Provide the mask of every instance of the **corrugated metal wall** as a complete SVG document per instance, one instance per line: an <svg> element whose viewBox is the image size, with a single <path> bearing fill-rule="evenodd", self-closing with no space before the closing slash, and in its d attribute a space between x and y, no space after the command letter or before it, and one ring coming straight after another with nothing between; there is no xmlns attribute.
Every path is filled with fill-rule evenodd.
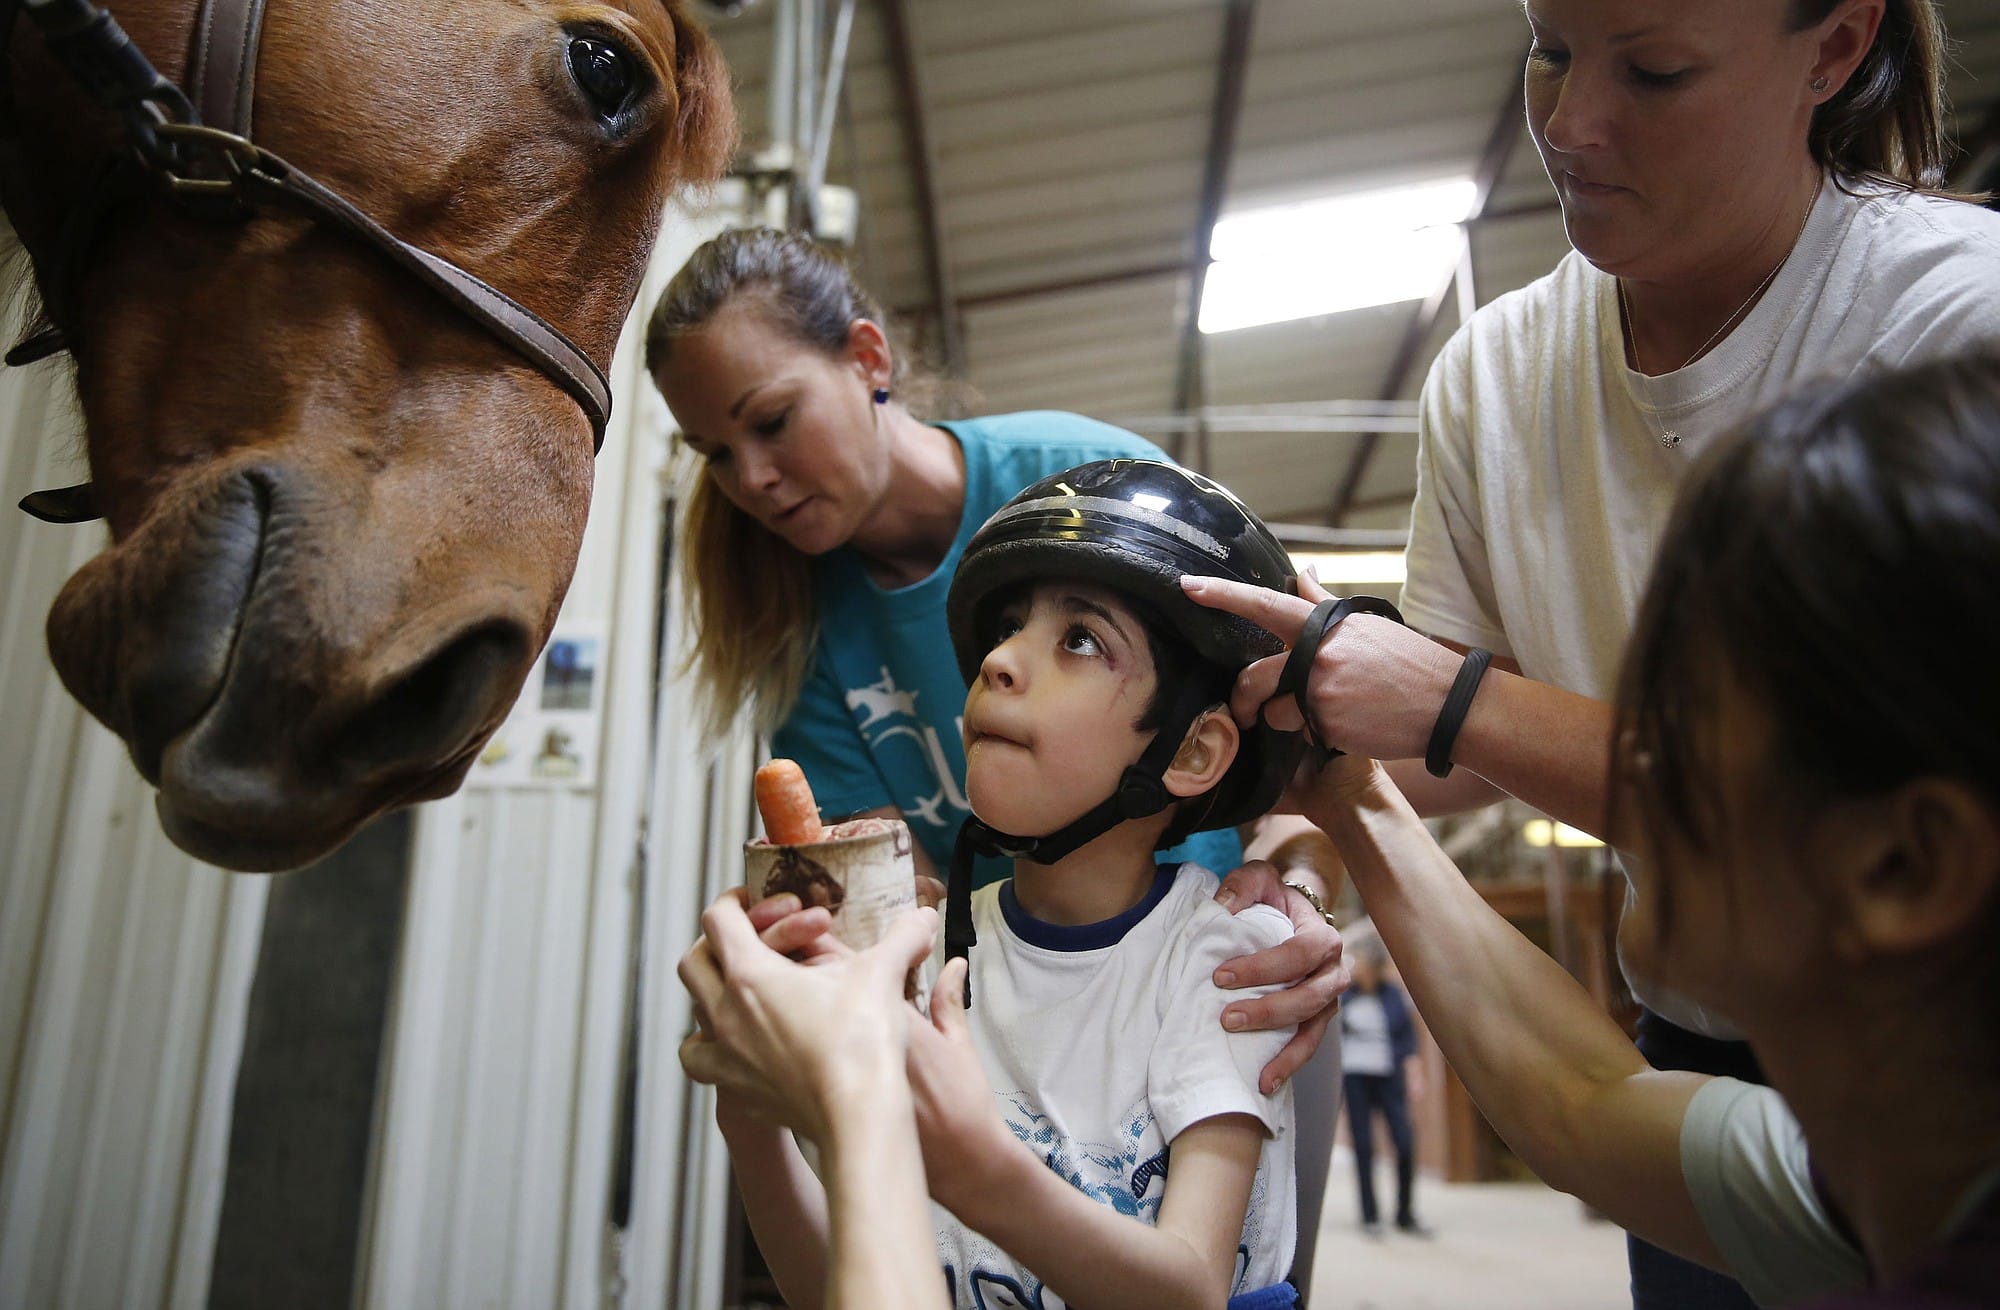
<svg viewBox="0 0 2000 1310"><path fill-rule="evenodd" d="M0 459L6 508L0 517L0 907L0 1307L194 1306L204 1305L228 1133L228 1116L268 882L203 866L170 847L153 816L152 797L115 739L88 719L61 688L46 658L42 633L45 612L64 579L101 544L101 528L46 526L12 510L12 501L33 488L80 480L73 396L61 363L0 371Z"/></svg>

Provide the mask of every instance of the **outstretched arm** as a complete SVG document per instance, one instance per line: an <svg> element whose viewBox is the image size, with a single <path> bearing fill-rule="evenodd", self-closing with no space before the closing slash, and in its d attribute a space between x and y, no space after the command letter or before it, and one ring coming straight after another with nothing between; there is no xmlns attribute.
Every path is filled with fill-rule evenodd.
<svg viewBox="0 0 2000 1310"><path fill-rule="evenodd" d="M1455 770L1443 780L1430 775L1421 758L1397 759L1386 767L1419 813L1429 816L1460 812L1512 795L1564 823L1609 840L1606 803L1614 716L1610 705L1522 676L1515 660L1495 658L1485 675L1451 752ZM1448 669L1454 680L1466 648L1457 643L1436 642L1454 655ZM1450 685L1447 681L1431 713L1432 725Z"/></svg>
<svg viewBox="0 0 2000 1310"><path fill-rule="evenodd" d="M1526 1164L1551 1185L1574 1194L1631 1232L1712 1268L1723 1263L1695 1207L1680 1164L1680 1132L1689 1101L1707 1079L1702 1075L1655 1071L1578 983L1492 909L1445 855L1378 763L1347 757L1324 767L1301 800L1307 813L1336 842L1409 991L1434 1037L1484 1115Z"/></svg>
<svg viewBox="0 0 2000 1310"><path fill-rule="evenodd" d="M1612 710L1603 703L1522 676L1512 659L1495 659L1479 687L1451 754L1457 769L1443 780L1426 773L1423 758L1440 711L1463 662L1464 646L1437 641L1385 618L1359 613L1343 621L1316 653L1305 699L1322 740L1345 751L1386 761L1421 814L1451 813L1492 802L1504 791L1583 831L1605 837ZM1190 598L1257 623L1290 645L1313 606L1330 596L1313 578L1301 577L1298 596L1192 575L1181 582ZM1279 729L1296 729L1304 719L1293 699L1273 700L1287 652L1253 663L1238 679L1230 707L1241 724L1263 714Z"/></svg>
<svg viewBox="0 0 2000 1310"><path fill-rule="evenodd" d="M818 1310L839 1304L827 1282L831 1237L827 1189L805 1161L790 1130L719 1101L717 1115L750 1228L787 1305L796 1310ZM866 1109L858 1106L835 1119L845 1134L868 1133L871 1127ZM841 1274L852 1277L856 1263L869 1264L870 1251L850 1241ZM842 1190L833 1202L835 1206L867 1205L866 1197L850 1190ZM842 1172L829 1167L829 1176L838 1190L845 1179Z"/></svg>
<svg viewBox="0 0 2000 1310"><path fill-rule="evenodd" d="M753 1223L791 1305L940 1310L944 1303L904 1053L917 1017L903 999L906 974L928 955L937 920L932 910L914 911L893 923L881 942L861 953L824 955L814 967L794 963L783 952L809 948L829 927L824 910L776 917L787 897L761 907L754 923L736 891L716 901L703 916L704 936L681 961L680 974L693 996L699 1027L681 1046L681 1061L692 1079L719 1087L722 1121ZM820 1146L827 1182L822 1190L780 1124L796 1129Z"/></svg>
<svg viewBox="0 0 2000 1310"><path fill-rule="evenodd" d="M890 1306L916 1310L942 1306L924 1178L907 1077L900 1060L858 1059L855 1075L829 1104L821 1161L825 1182L811 1171L789 1130L739 1111L718 1113L748 1220L787 1305L797 1310L846 1310Z"/></svg>
<svg viewBox="0 0 2000 1310"><path fill-rule="evenodd" d="M1003 1123L971 1039L962 1003L964 960L948 963L932 993L933 1028L917 1024L911 1039L911 1068L928 1170L935 1199L1034 1273L1069 1305L1089 1305L1095 1310L1214 1310L1228 1299L1243 1224L1265 1131L1249 1114L1223 1114L1192 1124L1171 1142L1172 1166L1156 1224L1149 1225L1090 1198L1052 1170Z"/></svg>

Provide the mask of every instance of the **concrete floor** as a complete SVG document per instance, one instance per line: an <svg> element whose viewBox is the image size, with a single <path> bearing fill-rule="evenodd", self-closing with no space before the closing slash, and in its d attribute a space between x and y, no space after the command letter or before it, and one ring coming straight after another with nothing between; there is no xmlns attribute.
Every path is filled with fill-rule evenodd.
<svg viewBox="0 0 2000 1310"><path fill-rule="evenodd" d="M1428 1239L1406 1236L1387 1226L1382 1237L1364 1236L1359 1229L1351 1156L1344 1147L1335 1152L1308 1310L1622 1310L1630 1305L1623 1232L1609 1223L1587 1218L1579 1202L1537 1183L1445 1184L1419 1174L1414 1209L1436 1234ZM1386 1210L1393 1205L1394 1175L1378 1161L1377 1197Z"/></svg>

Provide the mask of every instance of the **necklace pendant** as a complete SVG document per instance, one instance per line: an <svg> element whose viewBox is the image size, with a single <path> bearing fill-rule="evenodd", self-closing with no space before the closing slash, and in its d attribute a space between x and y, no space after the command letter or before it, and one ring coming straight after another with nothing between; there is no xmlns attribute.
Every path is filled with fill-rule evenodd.
<svg viewBox="0 0 2000 1310"><path fill-rule="evenodd" d="M1670 429L1660 432L1658 439L1660 444L1669 449L1678 448L1682 443L1682 435L1677 431Z"/></svg>

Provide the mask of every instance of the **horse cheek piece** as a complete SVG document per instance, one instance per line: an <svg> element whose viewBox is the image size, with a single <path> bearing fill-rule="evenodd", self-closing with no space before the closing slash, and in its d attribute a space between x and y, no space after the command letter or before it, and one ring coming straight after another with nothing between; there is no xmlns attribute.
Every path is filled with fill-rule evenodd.
<svg viewBox="0 0 2000 1310"><path fill-rule="evenodd" d="M27 0L26 8L52 51L90 94L122 119L136 166L197 214L226 221L243 218L258 205L288 206L367 243L537 367L580 405L592 424L595 451L603 444L612 404L606 375L585 353L534 312L447 260L403 242L334 191L250 140L251 104L263 0L204 0L195 22L206 35L193 83L202 102L199 113L180 88L160 75L106 12L83 0ZM32 493L21 500L20 509L52 523L77 523L99 517L87 484ZM58 325L15 346L4 358L8 365L26 364L68 347L65 331ZM60 324L77 268L58 264L49 300ZM62 242L72 261L88 254L90 231L73 227ZM81 206L72 223L93 223L97 216L95 202Z"/></svg>
<svg viewBox="0 0 2000 1310"><path fill-rule="evenodd" d="M344 196L251 138L250 112L264 18L262 0L204 0L189 29L184 8L135 5L126 15L146 45L167 49L193 31L183 92L90 0L0 0L0 102L23 128L7 199L36 219L28 245L52 330L20 343L8 363L74 350L101 497L88 484L26 496L22 509L58 523L114 515L113 542L69 579L49 616L50 651L68 689L127 743L139 771L159 789L160 820L174 842L204 860L247 871L295 867L325 854L379 811L452 792L518 690L567 587L589 499L588 465L542 375L582 408L601 448L612 403L602 369L559 328L435 251L473 232L602 250L611 276L581 287L562 263L479 265L540 304L563 305L566 329L606 351L629 306L669 184L717 172L732 133L712 49L671 0L638 16L674 59L650 81L673 111L620 142L615 176L569 154L568 100L535 101L508 143L564 169L539 192L475 192L464 227L423 219L404 241ZM387 159L342 157L343 174L371 206L420 195L439 175L400 78L464 76L469 105L491 109L522 64L495 44L564 34L557 7L467 5L458 41L425 46L426 63L389 68L347 37L397 21L420 35L428 7L412 4L283 10L271 26L260 103L294 158L320 150L321 122L351 123L388 99L377 133ZM263 211L289 216L286 247L204 238ZM199 351L174 338L178 297L201 306ZM272 361L302 357L325 369L309 392ZM534 227L532 199L570 201L560 228ZM87 106L101 106L123 133L122 149L76 143L107 136ZM134 268L167 299L124 292ZM176 243L162 265L146 245L155 231ZM533 367L508 369L480 333ZM324 48L332 62L300 68L301 53ZM194 223L157 224L163 203ZM48 54L5 45L38 34ZM216 287L254 287L233 303ZM397 296L398 278L428 290ZM85 93L56 98L65 79Z"/></svg>

